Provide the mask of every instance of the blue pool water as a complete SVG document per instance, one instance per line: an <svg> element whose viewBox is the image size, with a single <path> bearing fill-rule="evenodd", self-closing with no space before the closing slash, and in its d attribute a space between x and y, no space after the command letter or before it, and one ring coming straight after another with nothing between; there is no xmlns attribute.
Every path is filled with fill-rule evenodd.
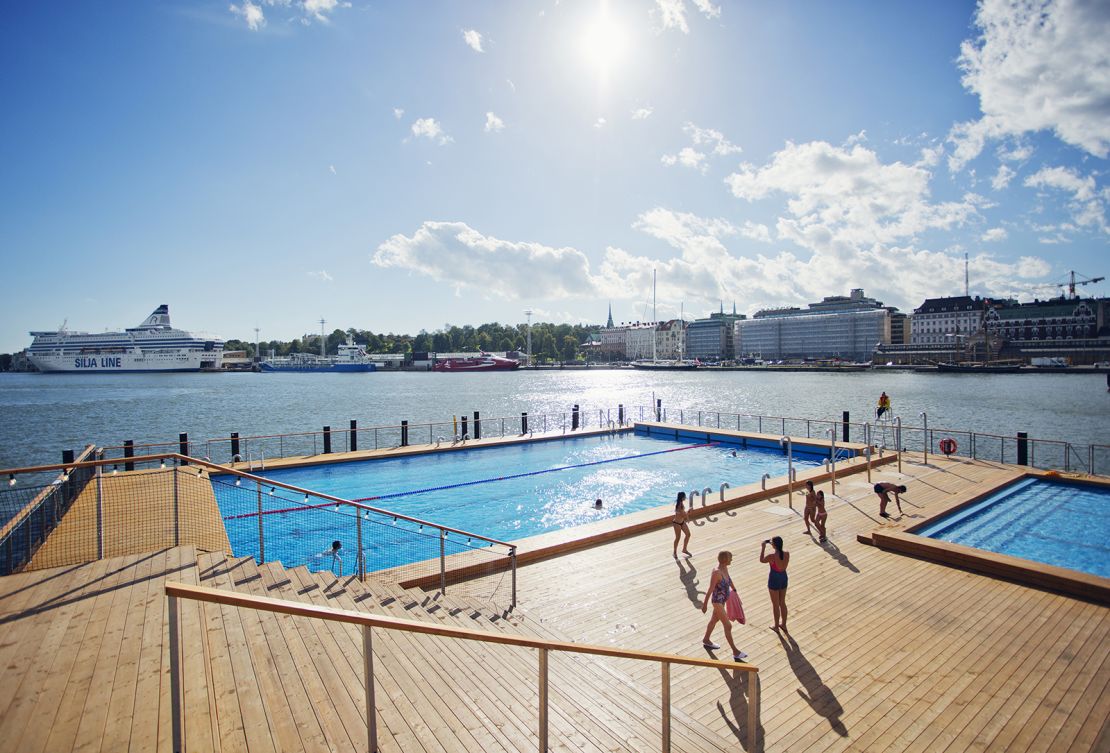
<svg viewBox="0 0 1110 753"><path fill-rule="evenodd" d="M915 531L919 535L1106 577L1110 574L1110 490L1093 486L1037 479L1026 479L1010 485L988 498Z"/></svg>
<svg viewBox="0 0 1110 753"><path fill-rule="evenodd" d="M734 487L757 481L767 472L773 477L786 475L787 459L780 448L745 449L723 444L704 446L704 438L679 441L631 434L587 437L385 459L266 471L263 476L295 486L340 497L482 535L508 541L673 503L677 491L711 487L715 493L723 481ZM266 529L266 559L279 559L287 565L305 563L305 552L320 553L333 539L352 540L350 519L329 508L263 516ZM213 478L213 485L235 554L258 553L257 490L235 487L226 476ZM387 567L438 554L438 539L434 551L405 552L405 546L385 547L376 566ZM278 488L272 496L267 489L260 497L264 511L303 507L304 500ZM800 470L819 465L823 457L794 447L794 465ZM603 509L593 509L596 498L603 499Z"/></svg>

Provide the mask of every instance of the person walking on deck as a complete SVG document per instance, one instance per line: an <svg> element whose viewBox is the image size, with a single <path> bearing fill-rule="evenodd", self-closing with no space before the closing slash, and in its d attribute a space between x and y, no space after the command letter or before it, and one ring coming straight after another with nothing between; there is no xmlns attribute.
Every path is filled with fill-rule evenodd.
<svg viewBox="0 0 1110 753"><path fill-rule="evenodd" d="M900 504L900 493L906 493L907 487L903 485L898 485L888 482L874 484L873 490L878 495L880 502L880 517L888 518L891 516L885 511L890 501L890 493L894 494L895 501L900 515L903 513Z"/></svg>
<svg viewBox="0 0 1110 753"><path fill-rule="evenodd" d="M789 563L790 553L783 550L783 539L777 536L762 542L760 558L760 562L768 564L770 568L768 582L768 588L773 610L774 622L773 629L781 629L787 633L787 608L785 602L785 596L788 585L787 567ZM768 554L766 548L770 544L774 550Z"/></svg>
<svg viewBox="0 0 1110 753"><path fill-rule="evenodd" d="M733 653L734 661L743 661L748 655L737 647L732 636L732 627L726 611L726 604L730 595L735 589L728 571L728 567L732 560L732 552L722 550L718 555L718 567L713 571L710 583L703 600L702 608L703 614L708 611L710 602L712 602L712 613L703 638L703 647L710 650L719 650L720 646L712 641L712 633L718 621L723 624L726 640Z"/></svg>
<svg viewBox="0 0 1110 753"><path fill-rule="evenodd" d="M810 479L805 482L806 489L803 519L806 527L805 532L808 535L812 535L811 530L811 524L816 523L814 518L816 511L817 494L815 491L813 483Z"/></svg>
<svg viewBox="0 0 1110 753"><path fill-rule="evenodd" d="M673 555L677 560L679 539L683 533L685 537L682 550L685 556L692 556L688 549L691 533L688 521L689 516L685 506L686 496L686 492L679 492L676 499L674 515L672 522L675 534L673 551Z"/></svg>
<svg viewBox="0 0 1110 753"><path fill-rule="evenodd" d="M815 510L813 518L815 525L818 530L820 543L825 543L827 540L827 514L825 496L823 491L818 491L816 495Z"/></svg>

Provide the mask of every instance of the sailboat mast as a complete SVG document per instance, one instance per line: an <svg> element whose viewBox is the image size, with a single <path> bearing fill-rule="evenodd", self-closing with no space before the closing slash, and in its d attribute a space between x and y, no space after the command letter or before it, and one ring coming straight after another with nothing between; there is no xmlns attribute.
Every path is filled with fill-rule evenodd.
<svg viewBox="0 0 1110 753"><path fill-rule="evenodd" d="M657 345L658 323L656 309L656 269L653 268L653 333L652 337L653 347L653 362L657 360Z"/></svg>

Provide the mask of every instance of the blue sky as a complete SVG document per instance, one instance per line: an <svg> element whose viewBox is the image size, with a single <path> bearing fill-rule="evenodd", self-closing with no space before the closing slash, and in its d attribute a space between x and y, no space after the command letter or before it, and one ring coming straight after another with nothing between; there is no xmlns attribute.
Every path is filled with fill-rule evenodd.
<svg viewBox="0 0 1110 753"><path fill-rule="evenodd" d="M1103 2L714 2L707 0L467 3L270 0L18 4L0 27L0 81L6 113L0 121L0 229L7 283L0 305L0 352L28 346L27 330L59 326L92 331L136 325L159 303L168 303L177 325L225 337L289 339L319 325L414 333L453 324L523 321L526 308L542 321L602 322L610 300L618 322L651 317L651 269L658 268L659 317L700 316L734 301L739 311L805 303L854 288L909 311L927 297L962 293L966 252L972 294L1044 298L1073 270L1089 277L1106 275L1109 255L1110 6ZM1101 283L1080 290L1105 296L1110 288Z"/></svg>

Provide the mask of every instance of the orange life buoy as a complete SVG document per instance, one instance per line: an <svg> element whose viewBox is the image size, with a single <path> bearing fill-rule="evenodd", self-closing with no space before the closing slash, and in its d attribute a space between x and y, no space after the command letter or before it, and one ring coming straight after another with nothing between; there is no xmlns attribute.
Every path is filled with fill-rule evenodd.
<svg viewBox="0 0 1110 753"><path fill-rule="evenodd" d="M939 448L944 455L951 455L955 453L958 446L956 441L952 438L944 438L939 443Z"/></svg>

